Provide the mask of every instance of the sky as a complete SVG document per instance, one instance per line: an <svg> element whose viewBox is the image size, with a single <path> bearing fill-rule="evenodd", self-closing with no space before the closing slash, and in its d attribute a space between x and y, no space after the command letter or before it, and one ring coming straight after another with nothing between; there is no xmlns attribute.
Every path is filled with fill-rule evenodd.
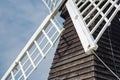
<svg viewBox="0 0 120 80"><path fill-rule="evenodd" d="M16 57L20 52L32 35L36 30L43 20L48 13L48 11L47 9L42 2L42 0L0 0L0 80L4 74L15 59ZM52 62L53 54L51 54L45 62L46 64L43 65L43 67L38 68L33 74L30 78L30 80L47 80L47 78L51 62ZM55 51L54 49L53 51Z"/></svg>

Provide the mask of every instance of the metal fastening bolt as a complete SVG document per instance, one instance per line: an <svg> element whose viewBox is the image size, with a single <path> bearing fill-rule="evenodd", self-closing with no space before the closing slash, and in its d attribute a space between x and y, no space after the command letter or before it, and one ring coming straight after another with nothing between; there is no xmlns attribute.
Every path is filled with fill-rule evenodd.
<svg viewBox="0 0 120 80"><path fill-rule="evenodd" d="M78 19L78 15L75 15L75 19Z"/></svg>
<svg viewBox="0 0 120 80"><path fill-rule="evenodd" d="M88 48L90 48L90 45L88 45Z"/></svg>

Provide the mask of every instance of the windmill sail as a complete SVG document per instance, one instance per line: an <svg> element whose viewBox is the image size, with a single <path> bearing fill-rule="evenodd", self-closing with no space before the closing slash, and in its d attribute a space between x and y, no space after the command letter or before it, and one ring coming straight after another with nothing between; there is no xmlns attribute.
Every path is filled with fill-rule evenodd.
<svg viewBox="0 0 120 80"><path fill-rule="evenodd" d="M59 3L61 0L42 0L48 9L50 13L52 12Z"/></svg>
<svg viewBox="0 0 120 80"><path fill-rule="evenodd" d="M86 52L90 52L92 50L96 50L98 46L97 47L97 43L102 35L106 29L108 27L115 16L120 9L120 7L119 0L68 0L67 4L66 5L68 11L70 15L77 32L82 44L85 51ZM97 32L98 34L94 36L94 33Z"/></svg>
<svg viewBox="0 0 120 80"><path fill-rule="evenodd" d="M49 5L48 8L50 9L51 13L47 16L43 22L38 28L34 34L23 49L13 63L5 74L2 78L1 80L27 80L28 78L32 73L44 59L49 52L52 48L56 42L57 40L60 36L63 30L63 29L59 22L55 20L56 15L58 12L61 6L64 2L66 0L59 0L59 2L55 2L54 8L53 6L52 9ZM45 0L47 1L50 3L54 3L53 2L49 2L50 1L55 1L53 0Z"/></svg>

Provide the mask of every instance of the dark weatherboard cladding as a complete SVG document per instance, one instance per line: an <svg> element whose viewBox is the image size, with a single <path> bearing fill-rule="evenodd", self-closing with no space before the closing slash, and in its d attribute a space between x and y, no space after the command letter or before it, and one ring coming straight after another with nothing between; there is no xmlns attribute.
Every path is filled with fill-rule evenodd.
<svg viewBox="0 0 120 80"><path fill-rule="evenodd" d="M61 16L65 19L64 26L65 29L60 39L60 41L57 49L55 55L52 65L48 80L117 80L115 76L97 59L93 53L89 54L90 55L86 54L85 53L83 49L79 38L69 15L65 7L62 10ZM120 23L119 19L120 17L120 13L118 13L107 30L106 30L101 38L98 43L99 48L98 48L96 52L95 50L96 54L110 67L120 78ZM96 36L96 34L93 35ZM97 31L96 32L97 34Z"/></svg>

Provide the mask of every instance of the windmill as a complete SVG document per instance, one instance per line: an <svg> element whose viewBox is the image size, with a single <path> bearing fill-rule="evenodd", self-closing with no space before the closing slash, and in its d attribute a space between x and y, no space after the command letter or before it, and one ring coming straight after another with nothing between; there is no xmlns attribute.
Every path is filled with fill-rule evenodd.
<svg viewBox="0 0 120 80"><path fill-rule="evenodd" d="M20 53L20 54L16 59L8 70L3 77L2 80L27 80L28 78L32 73L38 66L45 58L47 54L51 49L53 47L57 40L61 35L64 29L65 28L59 27L61 26L57 19L55 18L60 9L63 4L65 4L68 11L68 13L69 13L76 30L79 38L82 44L84 50L86 54L89 54L94 51L99 47L97 44L97 43L106 29L110 24L113 19L116 15L120 8L119 1L120 0L69 0L65 3L65 0L43 0L43 1L47 7L50 13L45 19L41 25L39 26L37 30ZM97 31L98 28L100 28L100 30L98 30L98 34L95 36L94 37L94 32ZM115 76L120 80L120 78L112 71L111 71L113 74ZM102 25L102 29L101 27ZM108 67L107 65L106 67ZM109 70L111 70L110 68ZM26 66L28 67L25 67Z"/></svg>

